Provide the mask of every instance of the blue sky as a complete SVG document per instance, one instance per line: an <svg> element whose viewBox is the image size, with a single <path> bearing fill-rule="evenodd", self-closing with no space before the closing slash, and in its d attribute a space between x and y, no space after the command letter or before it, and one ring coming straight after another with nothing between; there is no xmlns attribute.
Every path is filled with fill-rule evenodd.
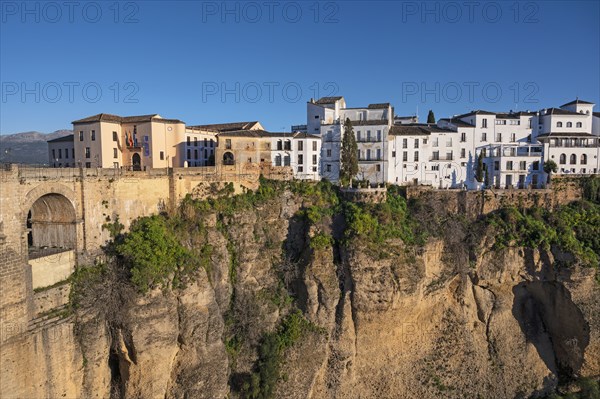
<svg viewBox="0 0 600 399"><path fill-rule="evenodd" d="M2 83L0 129L2 134L33 130L47 132L70 127L70 121L101 112L129 115L157 113L193 124L259 119L269 131L288 130L292 124L305 123L306 101L315 96L344 95L350 108L377 102L392 102L398 115L417 113L423 121L431 108L439 118L479 108L500 111L558 106L577 97L600 104L600 9L598 1L478 2L470 7L467 2L378 2L346 1L258 2L185 1L79 2L71 8L62 2L2 1L0 48L0 79Z"/></svg>

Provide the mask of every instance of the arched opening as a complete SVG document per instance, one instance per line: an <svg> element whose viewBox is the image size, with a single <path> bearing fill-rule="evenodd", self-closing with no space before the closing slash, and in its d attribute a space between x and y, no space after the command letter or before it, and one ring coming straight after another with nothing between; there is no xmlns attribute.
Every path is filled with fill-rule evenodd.
<svg viewBox="0 0 600 399"><path fill-rule="evenodd" d="M29 210L26 222L28 237L28 262L31 268L32 288L46 287L67 279L74 270L75 262L75 252L77 240L76 211L71 201L61 194L52 193L43 195L34 202Z"/></svg>
<svg viewBox="0 0 600 399"><path fill-rule="evenodd" d="M561 154L559 159L559 163L562 164L566 164L566 154Z"/></svg>
<svg viewBox="0 0 600 399"><path fill-rule="evenodd" d="M135 153L132 157L132 167L134 171L141 171L141 158L139 154Z"/></svg>
<svg viewBox="0 0 600 399"><path fill-rule="evenodd" d="M575 154L571 154L570 157L570 164L576 164L577 156Z"/></svg>
<svg viewBox="0 0 600 399"><path fill-rule="evenodd" d="M582 154L581 157L581 162L579 162L583 165L587 164L587 156L586 154Z"/></svg>
<svg viewBox="0 0 600 399"><path fill-rule="evenodd" d="M234 154L231 152L225 152L223 155L223 165L234 165L235 163Z"/></svg>
<svg viewBox="0 0 600 399"><path fill-rule="evenodd" d="M55 252L74 249L76 244L76 212L71 202L64 195L52 193L44 195L37 199L33 204L28 213L26 224L28 233L28 245L30 257L35 256L40 253Z"/></svg>

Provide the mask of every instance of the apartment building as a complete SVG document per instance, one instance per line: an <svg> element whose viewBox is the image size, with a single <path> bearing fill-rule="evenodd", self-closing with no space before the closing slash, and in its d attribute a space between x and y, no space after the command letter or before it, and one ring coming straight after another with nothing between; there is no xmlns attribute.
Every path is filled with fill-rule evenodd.
<svg viewBox="0 0 600 399"><path fill-rule="evenodd" d="M74 145L76 164L84 167L113 168L125 167L134 170L141 170L147 168L163 168L184 165L184 149L185 123L176 119L166 119L157 114L125 117L102 113L72 122L74 133Z"/></svg>
<svg viewBox="0 0 600 399"><path fill-rule="evenodd" d="M341 140L344 132L344 121L350 118L358 148L358 173L357 178L372 183L383 183L388 181L388 158L385 154L388 150L388 133L393 121L393 109L389 103L383 103L371 104L366 107L352 108L347 107L343 97L325 97L316 101L312 100L307 104L307 124L309 132L318 130L322 141L321 148L321 176L333 181L339 181Z"/></svg>
<svg viewBox="0 0 600 399"><path fill-rule="evenodd" d="M597 115L593 113L594 103L576 99L557 108L544 109L539 112L536 138L543 146L543 160L553 160L557 165L558 169L557 174L571 174L580 175L595 174L600 172L600 126Z"/></svg>
<svg viewBox="0 0 600 399"><path fill-rule="evenodd" d="M241 171L256 167L290 167L293 172L293 176L298 179L305 179L316 180L320 179L318 162L321 149L321 140L319 136L302 133L276 133L257 129L251 130L230 131L219 133L218 137L219 143L217 150L218 165L226 171Z"/></svg>
<svg viewBox="0 0 600 399"><path fill-rule="evenodd" d="M63 137L47 141L48 145L49 165L52 167L76 167L76 161L73 138L73 135L68 135Z"/></svg>

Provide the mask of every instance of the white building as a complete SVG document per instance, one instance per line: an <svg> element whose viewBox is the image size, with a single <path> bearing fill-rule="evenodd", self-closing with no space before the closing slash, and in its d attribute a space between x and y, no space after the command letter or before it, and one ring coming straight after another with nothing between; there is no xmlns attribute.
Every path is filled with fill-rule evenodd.
<svg viewBox="0 0 600 399"><path fill-rule="evenodd" d="M388 133L393 121L393 109L389 103L370 104L366 107L356 108L347 108L343 97L327 97L307 103L307 124L309 132L319 130L322 139L321 156L321 176L333 181L339 181L341 140L343 133L345 120L349 118L352 124L358 148L359 171L356 177L361 180L368 181L372 184L388 182Z"/></svg>
<svg viewBox="0 0 600 399"><path fill-rule="evenodd" d="M271 161L273 166L292 166L294 178L305 180L320 180L319 167L319 157L321 149L321 137L317 135L313 135L305 133L295 132L297 133L271 133L267 136L270 140L271 156Z"/></svg>
<svg viewBox="0 0 600 399"><path fill-rule="evenodd" d="M544 145L543 151L544 161L553 160L557 165L559 174L571 174L582 175L595 174L600 172L600 132L598 128L594 129L594 124L598 125L598 119L592 111L595 104L577 99L563 105L559 108L551 108L540 111L538 119L538 132L535 138Z"/></svg>

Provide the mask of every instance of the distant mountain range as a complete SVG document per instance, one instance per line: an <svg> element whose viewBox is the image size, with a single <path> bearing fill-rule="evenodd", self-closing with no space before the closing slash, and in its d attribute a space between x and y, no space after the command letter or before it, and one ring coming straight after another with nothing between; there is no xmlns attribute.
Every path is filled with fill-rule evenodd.
<svg viewBox="0 0 600 399"><path fill-rule="evenodd" d="M44 133L33 131L19 133L6 135L0 135L0 162L20 163L31 164L48 164L48 150L47 141L74 133L70 130L58 130L51 133Z"/></svg>

